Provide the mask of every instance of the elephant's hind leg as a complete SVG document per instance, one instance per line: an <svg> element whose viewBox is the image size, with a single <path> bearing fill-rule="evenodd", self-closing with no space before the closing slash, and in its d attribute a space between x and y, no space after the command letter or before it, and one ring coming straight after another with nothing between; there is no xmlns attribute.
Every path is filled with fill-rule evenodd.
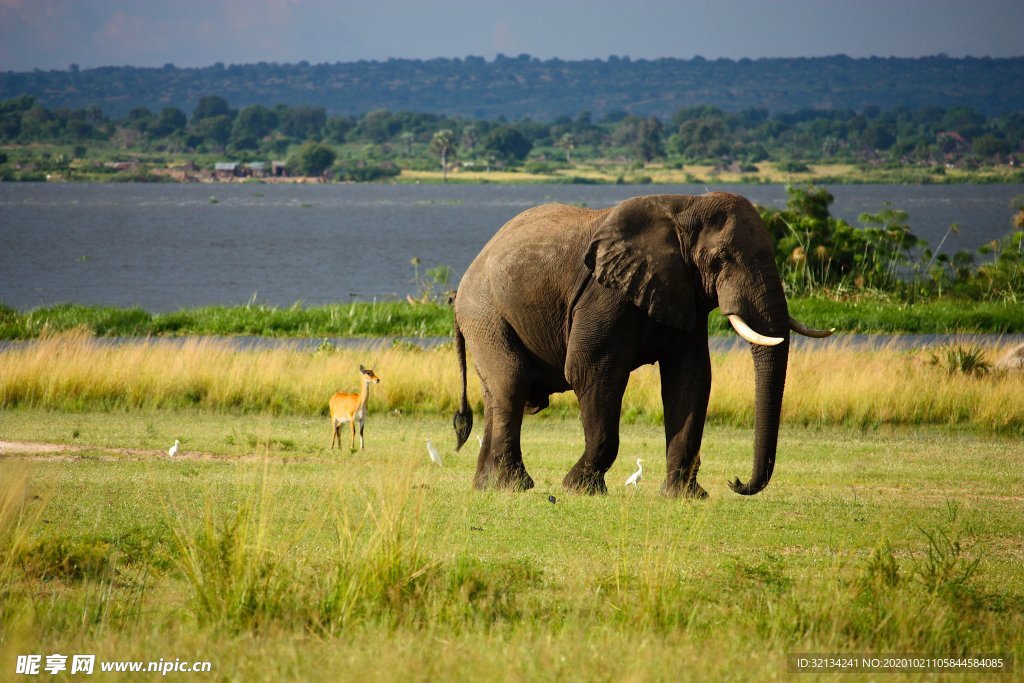
<svg viewBox="0 0 1024 683"><path fill-rule="evenodd" d="M474 478L474 487L478 489L493 488L506 488L516 490L526 490L534 487L534 483L523 464L520 437L526 399L525 382L513 381L520 375L506 372L496 377L478 365L478 370L482 380L485 406L485 427L482 447L478 459L477 468ZM514 367L521 361L512 357L507 364Z"/></svg>
<svg viewBox="0 0 1024 683"><path fill-rule="evenodd" d="M476 472L474 476L474 488L481 489L486 488L487 482L487 475L490 470L490 465L489 461L490 457L492 426L492 419L493 409L491 406L489 394L484 384L483 388L484 400L484 405L483 434L480 441L480 449L478 453L478 459Z"/></svg>

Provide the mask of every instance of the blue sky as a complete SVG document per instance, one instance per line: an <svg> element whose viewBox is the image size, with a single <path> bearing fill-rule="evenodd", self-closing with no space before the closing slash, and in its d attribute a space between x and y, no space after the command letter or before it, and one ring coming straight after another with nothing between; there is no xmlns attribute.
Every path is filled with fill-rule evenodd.
<svg viewBox="0 0 1024 683"><path fill-rule="evenodd" d="M168 62L183 66L259 62L329 62L396 57L419 58L530 54L542 58L580 59L627 55L635 59L664 57L747 58L833 55L911 57L934 54L1004 57L1024 55L1024 0L707 0L519 0L515 2L491 2L487 0L158 0L0 0L0 71L117 65L160 66Z"/></svg>

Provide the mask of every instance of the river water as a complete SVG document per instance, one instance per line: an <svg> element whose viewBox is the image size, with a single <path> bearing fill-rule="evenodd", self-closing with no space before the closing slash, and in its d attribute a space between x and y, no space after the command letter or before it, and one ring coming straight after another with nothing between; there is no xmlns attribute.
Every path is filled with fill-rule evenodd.
<svg viewBox="0 0 1024 683"><path fill-rule="evenodd" d="M411 259L418 256L420 273L439 264L451 266L453 286L483 245L504 222L525 209L551 200L603 208L635 195L664 193L701 194L707 189L734 191L762 204L783 208L786 196L783 185L708 186L460 185L387 185L365 184L293 185L0 184L0 302L18 309L68 302L96 305L139 306L154 313L213 304L236 305L253 300L283 306L301 301L308 306L340 301L402 298L416 289ZM879 211L886 202L907 211L914 232L936 246L952 222L961 229L943 245L943 253L976 248L1011 231L1011 198L1024 193L1024 185L962 185L940 186L855 185L828 187L835 197L832 214L855 223L860 213Z"/></svg>
<svg viewBox="0 0 1024 683"><path fill-rule="evenodd" d="M256 351L280 349L313 354L326 340L338 348L381 352L399 345L403 348L414 346L424 349L433 349L452 342L452 337L385 337L367 338L345 337L292 338L245 336L216 337L183 336L182 337L95 337L90 342L102 346L118 346L144 343L177 347L200 340L206 340L215 344L223 344L238 351ZM943 346L979 346L1000 349L1011 348L1024 343L1024 334L845 334L841 332L824 339L813 339L794 334L790 337L793 350L817 351L835 349L908 351ZM749 350L750 345L736 335L728 334L709 336L709 350L714 353ZM0 340L0 352L31 348L40 342L36 339L21 340Z"/></svg>

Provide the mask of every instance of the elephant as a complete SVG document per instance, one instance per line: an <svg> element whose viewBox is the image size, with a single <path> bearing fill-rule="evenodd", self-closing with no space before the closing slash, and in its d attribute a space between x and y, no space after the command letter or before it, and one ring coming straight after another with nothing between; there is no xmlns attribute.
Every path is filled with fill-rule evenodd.
<svg viewBox="0 0 1024 683"><path fill-rule="evenodd" d="M605 476L618 455L620 406L631 371L645 364L659 364L666 444L666 478L660 490L667 496L707 497L697 478L711 383L707 317L717 307L750 346L755 370L755 415L753 469L749 481L732 480L730 488L741 495L755 495L767 486L773 474L791 331L818 338L833 332L813 329L790 317L769 234L758 212L748 200L732 193L714 192L698 196L654 195L633 197L603 211L551 203L526 210L500 228L466 270L454 300L454 335L463 395L453 419L458 449L468 439L474 419L466 395L468 349L482 385L485 427L473 481L474 487L528 489L535 486L523 463L520 434L524 414L534 414L548 406L550 394L572 390L577 395L585 438L584 452L563 479L563 488L576 493L607 493Z"/></svg>

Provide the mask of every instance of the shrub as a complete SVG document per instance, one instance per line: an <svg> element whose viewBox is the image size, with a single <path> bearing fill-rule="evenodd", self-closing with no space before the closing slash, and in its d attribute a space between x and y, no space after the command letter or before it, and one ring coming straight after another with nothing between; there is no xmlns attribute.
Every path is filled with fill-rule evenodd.
<svg viewBox="0 0 1024 683"><path fill-rule="evenodd" d="M806 173L810 172L810 168L803 162L791 160L785 160L777 163L776 166L777 170L787 173Z"/></svg>
<svg viewBox="0 0 1024 683"><path fill-rule="evenodd" d="M346 167L337 169L337 179L342 181L355 182L370 182L390 179L396 177L401 173L401 169L395 165L364 165L366 166Z"/></svg>
<svg viewBox="0 0 1024 683"><path fill-rule="evenodd" d="M986 359L983 347L976 345L965 347L958 345L952 345L939 348L931 353L930 364L944 368L950 374L981 375L986 374L991 368L991 364Z"/></svg>
<svg viewBox="0 0 1024 683"><path fill-rule="evenodd" d="M537 174L552 174L559 170L570 168L567 164L558 162L534 160L526 162L523 166L523 170L528 173Z"/></svg>

